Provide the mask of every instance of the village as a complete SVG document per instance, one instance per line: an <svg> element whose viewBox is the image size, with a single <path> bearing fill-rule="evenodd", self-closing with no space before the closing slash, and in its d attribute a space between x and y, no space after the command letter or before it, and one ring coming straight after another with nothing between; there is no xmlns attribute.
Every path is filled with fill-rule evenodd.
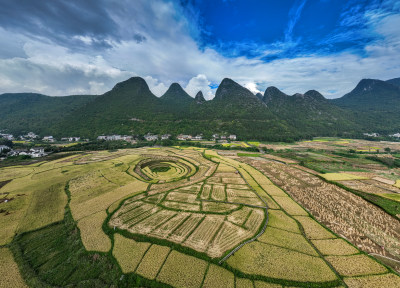
<svg viewBox="0 0 400 288"><path fill-rule="evenodd" d="M75 136L73 137L62 137L58 139L50 135L42 137L33 132L30 132L24 135L15 136L12 134L4 133L0 133L0 139L4 139L9 141L10 145L0 145L0 162L8 157L21 156L36 158L47 156L50 151L45 151L44 147L37 146L43 144L65 145L65 143L71 143L70 145L74 143L89 142L90 140ZM223 144L229 141L237 141L237 136L233 134L228 135L228 134L221 135L217 134L212 135L211 139L207 139L201 134L195 135L195 136L187 134L180 134L174 137L170 134L163 134L161 135L150 133L143 136L134 136L113 134L111 135L101 135L97 137L97 141L125 141L132 144L135 144L141 141L154 142L160 140L168 140L172 139L180 141L211 141ZM20 144L32 144L33 147L27 148L13 148L11 143Z"/></svg>

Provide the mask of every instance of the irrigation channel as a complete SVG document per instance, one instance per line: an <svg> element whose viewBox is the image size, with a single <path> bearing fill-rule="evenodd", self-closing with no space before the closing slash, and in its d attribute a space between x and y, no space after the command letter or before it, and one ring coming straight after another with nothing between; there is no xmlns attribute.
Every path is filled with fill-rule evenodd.
<svg viewBox="0 0 400 288"><path fill-rule="evenodd" d="M236 204L240 204L252 207L261 208L265 209L266 219L265 223L260 232L252 238L242 243L235 248L219 261L219 264L222 264L224 262L241 248L245 245L254 241L262 235L265 231L267 227L269 218L268 209L269 208L267 204L255 190L247 181L240 172L241 171L238 171L239 173L246 183L253 191L265 205L265 207L258 206L241 203L233 203ZM226 203L230 204L233 202L217 201Z"/></svg>

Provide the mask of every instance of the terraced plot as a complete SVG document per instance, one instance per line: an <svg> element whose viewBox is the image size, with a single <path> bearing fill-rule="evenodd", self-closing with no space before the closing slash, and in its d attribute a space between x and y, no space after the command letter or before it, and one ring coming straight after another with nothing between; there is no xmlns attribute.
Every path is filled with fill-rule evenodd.
<svg viewBox="0 0 400 288"><path fill-rule="evenodd" d="M0 203L9 214L1 212L0 235L3 243L12 243L2 248L2 268L13 277L0 277L0 287L20 286L43 287L160 287L167 285L179 287L344 287L398 287L400 278L384 265L361 253L359 249L318 223L307 211L316 212L307 205L301 206L285 190L280 188L266 177L252 161L263 159L248 157L238 158L236 153L220 154L212 150L204 150L167 148L155 149L140 148L113 152L92 152L44 163L39 166L9 168L4 175L16 177L0 183L0 192L14 200ZM299 173L284 179L287 186L301 188L306 184L314 188L318 187L320 179ZM384 237L385 250L394 249L395 235L389 229ZM269 162L266 171L274 176L281 167ZM383 230L374 228L376 240ZM330 197L318 198L322 205ZM384 215L374 214L380 220L386 220ZM39 228L30 232L30 227ZM38 199L37 195L47 196Z"/></svg>

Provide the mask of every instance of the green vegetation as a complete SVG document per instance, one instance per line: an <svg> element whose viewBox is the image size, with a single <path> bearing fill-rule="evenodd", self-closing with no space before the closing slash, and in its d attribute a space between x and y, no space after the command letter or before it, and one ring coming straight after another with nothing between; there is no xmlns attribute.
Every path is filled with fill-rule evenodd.
<svg viewBox="0 0 400 288"><path fill-rule="evenodd" d="M52 97L28 93L0 95L0 128L7 128L9 132L17 134L29 131L63 137L74 135L94 139L101 134L127 134L143 135L149 132L160 134L168 133L176 136L181 133L196 135L201 133L208 139L214 133L224 133L235 134L241 139L252 139L260 141L293 142L294 140L307 139L318 136L330 136L363 137L364 129L386 134L397 129L400 118L398 98L400 94L399 88L382 81L366 92L362 88L338 100L326 100L318 91L311 90L304 94L286 95L273 86L267 89L263 98L258 98L249 91L230 79L224 79L220 85L213 100L200 102L191 97L175 82L161 98L156 97L150 90L145 80L139 77L134 77L116 85L111 91L99 96L84 96ZM260 144L256 141L249 144L256 146Z"/></svg>
<svg viewBox="0 0 400 288"><path fill-rule="evenodd" d="M370 277L375 273L393 273L389 269L370 258L361 257L360 251L322 226L283 190L274 185L254 163L272 164L265 159L222 156L213 150L179 148L172 148L101 151L93 151L31 165L0 168L0 188L11 201L0 203L10 214L0 212L2 237L10 239L0 251L5 260L0 259L0 266L16 277L4 279L10 283L25 284L31 287L212 287L238 287L254 284L258 287L277 285L303 287L336 287L344 284L342 276ZM161 182L154 183L138 180L137 167L149 175L166 177ZM191 177L170 182L176 176L174 172ZM318 185L315 180L302 176L302 180ZM353 262L351 269L346 269L346 259ZM18 196L19 191L30 191L27 196ZM241 248L230 256L229 252L242 244ZM281 165L289 170L298 165ZM357 266L358 259L366 265ZM313 157L324 157L314 154L309 154Z"/></svg>

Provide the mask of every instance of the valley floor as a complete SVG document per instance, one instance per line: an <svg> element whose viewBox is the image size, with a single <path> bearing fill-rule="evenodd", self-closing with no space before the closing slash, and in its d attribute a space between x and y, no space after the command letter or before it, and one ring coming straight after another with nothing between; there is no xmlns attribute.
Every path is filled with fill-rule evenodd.
<svg viewBox="0 0 400 288"><path fill-rule="evenodd" d="M256 287L400 287L400 186L400 172L396 162L400 148L397 144L368 142L325 138L291 145L247 142L246 145L270 149L268 153L245 153L241 151L221 151L204 148L185 147L146 148L83 152L54 160L25 165L0 168L0 268L4 276L0 277L0 287Z"/></svg>

